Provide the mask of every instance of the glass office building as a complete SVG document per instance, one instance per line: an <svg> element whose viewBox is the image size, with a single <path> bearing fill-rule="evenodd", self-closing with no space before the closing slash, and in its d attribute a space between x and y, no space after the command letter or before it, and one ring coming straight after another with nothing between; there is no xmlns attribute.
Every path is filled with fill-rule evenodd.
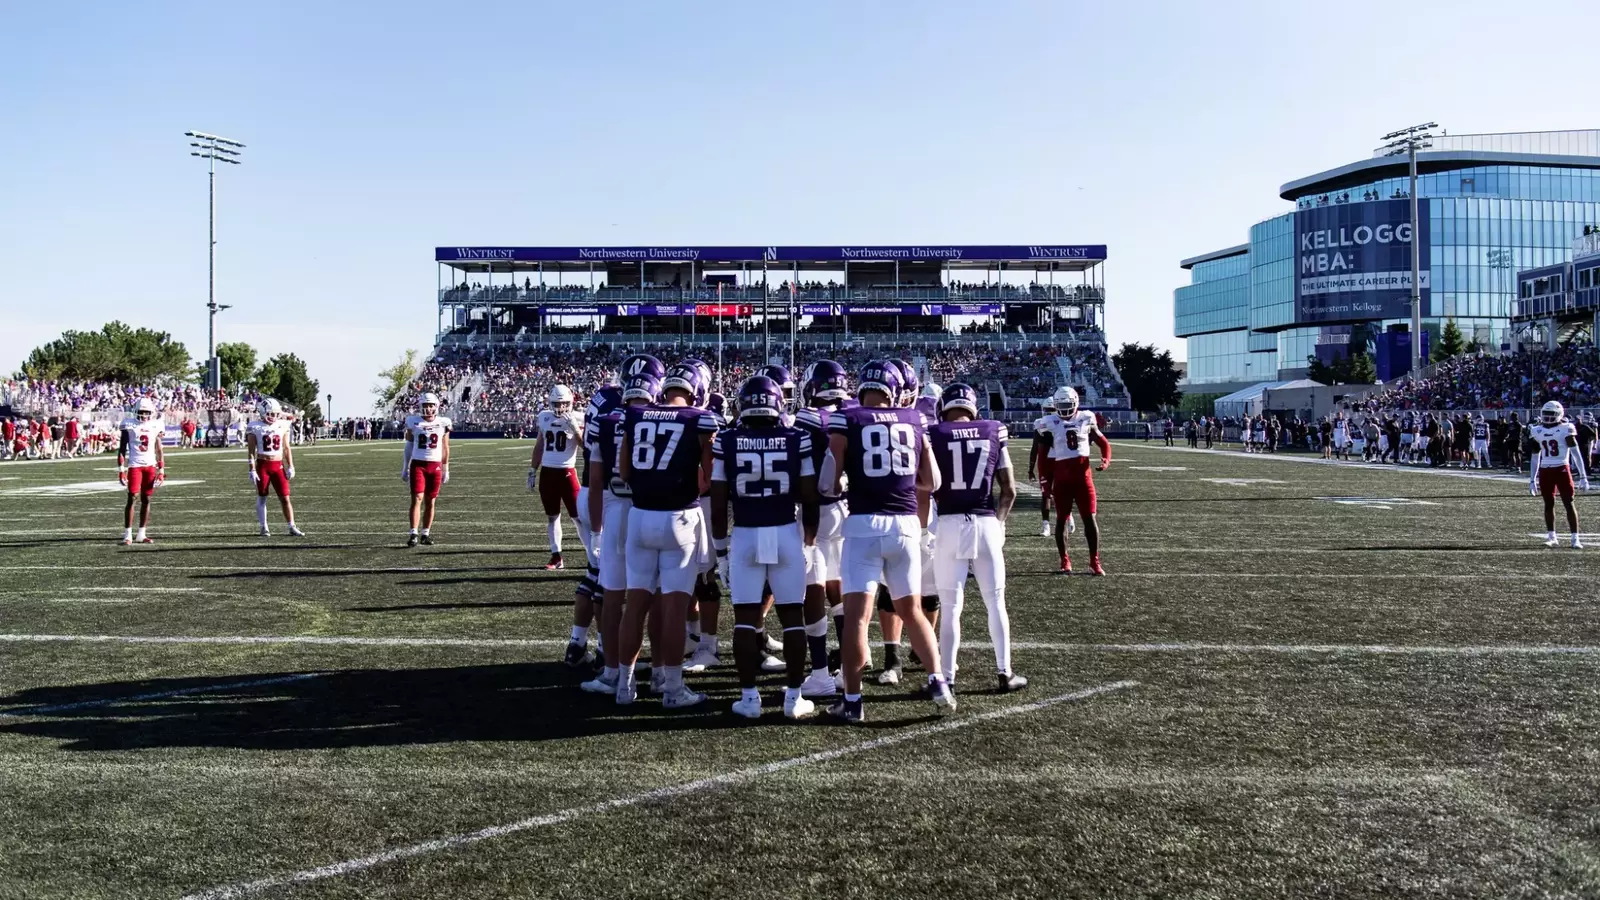
<svg viewBox="0 0 1600 900"><path fill-rule="evenodd" d="M1246 244L1182 261L1192 281L1174 292L1174 334L1188 339L1189 384L1197 386L1293 378L1304 374L1310 355L1330 360L1349 351L1352 339L1368 350L1382 332L1409 330L1409 242L1415 238L1421 249L1422 328L1431 337L1446 320L1454 320L1467 338L1491 349L1511 344L1518 271L1568 262L1574 240L1600 221L1600 131L1441 136L1418 156L1418 227L1411 235L1408 162L1404 156L1378 156L1287 183L1279 193L1294 209L1250 227Z"/></svg>

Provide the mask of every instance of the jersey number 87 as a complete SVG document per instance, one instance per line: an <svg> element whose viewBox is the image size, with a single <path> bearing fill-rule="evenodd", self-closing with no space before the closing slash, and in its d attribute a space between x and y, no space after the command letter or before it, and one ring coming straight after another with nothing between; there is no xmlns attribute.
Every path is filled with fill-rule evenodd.
<svg viewBox="0 0 1600 900"><path fill-rule="evenodd" d="M635 425L633 440L632 467L643 470L666 469L684 433L684 427L682 423L641 421ZM667 439L665 446L658 452L655 443L660 435L665 435Z"/></svg>
<svg viewBox="0 0 1600 900"><path fill-rule="evenodd" d="M865 426L861 433L863 448L862 473L868 477L906 476L915 474L915 431L910 425L902 423L887 425L879 423Z"/></svg>

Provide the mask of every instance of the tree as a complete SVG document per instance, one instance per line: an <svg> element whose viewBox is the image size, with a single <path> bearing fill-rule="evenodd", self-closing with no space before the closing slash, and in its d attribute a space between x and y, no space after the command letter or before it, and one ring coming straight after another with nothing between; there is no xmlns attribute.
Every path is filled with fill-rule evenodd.
<svg viewBox="0 0 1600 900"><path fill-rule="evenodd" d="M224 342L215 347L220 362L222 389L230 394L240 387L251 387L251 379L257 367L257 352L251 345L241 342ZM203 360L198 367L201 382L204 381L205 368Z"/></svg>
<svg viewBox="0 0 1600 900"><path fill-rule="evenodd" d="M1344 383L1353 384L1372 384L1376 382L1376 369L1373 360L1366 353L1353 353L1347 359Z"/></svg>
<svg viewBox="0 0 1600 900"><path fill-rule="evenodd" d="M408 348L396 364L379 372L379 383L372 387L371 391L376 397L375 408L380 412L386 412L405 389L416 379L418 372L417 358L418 350Z"/></svg>
<svg viewBox="0 0 1600 900"><path fill-rule="evenodd" d="M321 407L317 402L320 392L319 382L309 377L304 361L292 353L274 355L258 371L257 390L301 410L306 416L314 421L321 421ZM271 387L266 386L270 379Z"/></svg>
<svg viewBox="0 0 1600 900"><path fill-rule="evenodd" d="M1215 402L1226 395L1221 393L1184 393L1178 405L1179 418L1193 418L1201 416L1209 416L1214 414Z"/></svg>
<svg viewBox="0 0 1600 900"><path fill-rule="evenodd" d="M1153 344L1124 343L1111 358L1120 373L1129 393L1132 407L1137 410L1149 411L1177 404L1181 395L1177 387L1181 377L1168 351L1157 351Z"/></svg>
<svg viewBox="0 0 1600 900"><path fill-rule="evenodd" d="M1455 356L1463 352L1466 345L1463 334L1453 319L1447 320L1441 332L1437 345L1433 348L1432 357L1432 362L1440 362Z"/></svg>
<svg viewBox="0 0 1600 900"><path fill-rule="evenodd" d="M164 377L180 379L191 375L190 356L182 343L174 341L168 333L141 328L136 329L114 320L95 332L66 331L59 338L33 350L22 366L20 374L36 379L114 380L129 383L147 383Z"/></svg>
<svg viewBox="0 0 1600 900"><path fill-rule="evenodd" d="M1314 354L1307 357L1308 361L1308 378L1324 385L1345 384L1373 384L1376 380L1376 370L1373 361L1367 354L1358 352L1339 358L1331 365L1322 363Z"/></svg>

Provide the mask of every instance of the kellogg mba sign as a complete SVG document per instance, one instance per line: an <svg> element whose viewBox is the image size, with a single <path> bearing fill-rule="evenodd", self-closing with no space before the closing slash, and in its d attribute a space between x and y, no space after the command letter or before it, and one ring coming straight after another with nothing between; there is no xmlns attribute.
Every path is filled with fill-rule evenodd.
<svg viewBox="0 0 1600 900"><path fill-rule="evenodd" d="M1332 205L1300 210L1295 213L1296 266L1295 291L1296 323L1320 323L1410 318L1412 231L1409 200L1402 199ZM1420 212L1417 238L1424 268L1420 271L1420 291L1424 312L1429 304L1429 223L1425 206Z"/></svg>

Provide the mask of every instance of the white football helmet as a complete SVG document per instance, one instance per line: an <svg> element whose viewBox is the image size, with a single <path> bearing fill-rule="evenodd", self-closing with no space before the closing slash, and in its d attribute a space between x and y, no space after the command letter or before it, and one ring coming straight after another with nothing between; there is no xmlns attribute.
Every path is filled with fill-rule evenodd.
<svg viewBox="0 0 1600 900"><path fill-rule="evenodd" d="M418 406L421 413L424 418L431 418L437 414L440 403L439 397L435 394L431 392L426 392L419 397Z"/></svg>
<svg viewBox="0 0 1600 900"><path fill-rule="evenodd" d="M1543 405L1541 412L1541 420L1542 424L1552 426L1560 423L1566 414L1563 406L1560 402L1552 400Z"/></svg>
<svg viewBox="0 0 1600 900"><path fill-rule="evenodd" d="M929 382L922 386L920 393L921 397L939 399L942 394L942 389L937 383Z"/></svg>
<svg viewBox="0 0 1600 900"><path fill-rule="evenodd" d="M135 415L138 420L145 421L153 418L156 412L156 408L154 402L148 398L140 398L135 405Z"/></svg>
<svg viewBox="0 0 1600 900"><path fill-rule="evenodd" d="M1055 412L1055 404L1053 396L1044 400L1042 406L1042 412L1047 415Z"/></svg>
<svg viewBox="0 0 1600 900"><path fill-rule="evenodd" d="M259 403L258 411L262 420L269 423L274 422L281 413L281 407L278 401L272 398L266 398Z"/></svg>
<svg viewBox="0 0 1600 900"><path fill-rule="evenodd" d="M567 386L558 384L549 388L548 401L551 408L557 415L564 415L571 411L574 401L573 391Z"/></svg>
<svg viewBox="0 0 1600 900"><path fill-rule="evenodd" d="M1062 416L1071 416L1077 412L1080 403L1079 396L1075 389L1069 386L1062 386L1056 391L1052 400L1055 408Z"/></svg>

